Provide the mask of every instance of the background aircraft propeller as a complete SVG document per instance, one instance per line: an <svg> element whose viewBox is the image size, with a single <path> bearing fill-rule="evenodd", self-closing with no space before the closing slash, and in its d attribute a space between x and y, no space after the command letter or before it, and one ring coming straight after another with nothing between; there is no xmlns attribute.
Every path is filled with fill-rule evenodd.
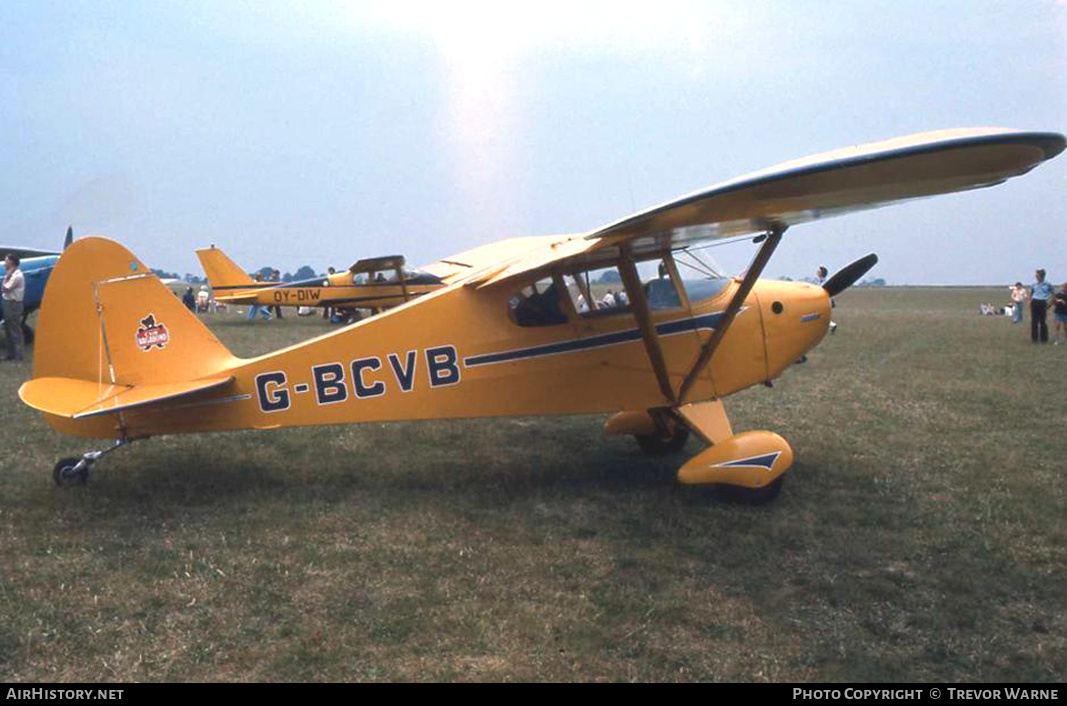
<svg viewBox="0 0 1067 706"><path fill-rule="evenodd" d="M836 296L852 285L867 273L878 261L877 255L872 253L849 264L837 272L822 285L831 298Z"/></svg>

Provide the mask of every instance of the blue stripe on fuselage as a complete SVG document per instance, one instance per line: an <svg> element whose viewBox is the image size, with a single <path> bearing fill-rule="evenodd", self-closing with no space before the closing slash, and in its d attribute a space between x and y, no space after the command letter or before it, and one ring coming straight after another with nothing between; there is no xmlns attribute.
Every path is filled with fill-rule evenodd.
<svg viewBox="0 0 1067 706"><path fill-rule="evenodd" d="M515 350L471 356L464 359L464 367L471 367L586 350L640 340L642 335L639 329L634 328L582 339L576 339ZM688 317L655 325L657 333L664 336L699 330L714 330L724 316L724 311L696 317Z"/></svg>

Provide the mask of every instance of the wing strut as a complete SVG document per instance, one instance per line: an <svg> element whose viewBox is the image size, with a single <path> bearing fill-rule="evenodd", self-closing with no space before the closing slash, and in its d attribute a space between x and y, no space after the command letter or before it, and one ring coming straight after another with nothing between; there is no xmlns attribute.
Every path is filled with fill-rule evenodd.
<svg viewBox="0 0 1067 706"><path fill-rule="evenodd" d="M395 269L397 279L401 287L404 303L408 302L410 298L402 265L398 264Z"/></svg>
<svg viewBox="0 0 1067 706"><path fill-rule="evenodd" d="M660 389L672 406L677 404L678 400L671 385L665 360L651 316L650 311L631 252L630 243L625 242L620 245L619 271L645 343L646 350L656 376Z"/></svg>
<svg viewBox="0 0 1067 706"><path fill-rule="evenodd" d="M680 403L686 403L688 393L702 370L706 367L715 351L722 340L751 290L780 241L787 227L779 223L770 225L762 245L723 314L723 319L703 347L697 361L681 386L678 397Z"/></svg>

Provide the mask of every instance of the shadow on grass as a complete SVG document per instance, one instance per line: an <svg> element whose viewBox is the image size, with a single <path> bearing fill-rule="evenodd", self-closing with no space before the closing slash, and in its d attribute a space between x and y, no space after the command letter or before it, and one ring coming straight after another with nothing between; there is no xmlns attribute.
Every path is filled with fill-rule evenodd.
<svg viewBox="0 0 1067 706"><path fill-rule="evenodd" d="M396 424L289 430L270 433L254 432L148 439L105 459L94 468L89 486L55 490L71 499L83 495L94 502L106 500L112 512L123 507L142 513L146 507L239 505L250 502L322 503L373 502L384 509L429 502L502 508L534 497L601 496L609 503L617 496L663 492L673 488L676 471L700 446L694 442L676 456L645 457L630 439L604 439L596 421L585 419L567 422L537 420L498 424L481 421Z"/></svg>

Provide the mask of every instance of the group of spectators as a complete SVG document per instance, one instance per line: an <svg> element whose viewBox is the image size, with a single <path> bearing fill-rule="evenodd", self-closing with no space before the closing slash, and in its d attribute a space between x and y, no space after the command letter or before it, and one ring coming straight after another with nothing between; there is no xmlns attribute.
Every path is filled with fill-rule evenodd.
<svg viewBox="0 0 1067 706"><path fill-rule="evenodd" d="M600 310L628 306L629 302L627 294L621 290L616 292L610 288L600 300L594 300L593 305L595 309ZM583 294L579 294L577 299L576 306L579 313L585 313L591 310L585 299Z"/></svg>
<svg viewBox="0 0 1067 706"><path fill-rule="evenodd" d="M1013 311L1013 323L1022 323L1025 304L1029 302L1031 318L1031 339L1033 343L1049 343L1047 316L1049 308L1053 308L1054 328L1054 345L1059 345L1062 341L1067 343L1067 282L1056 290L1052 284L1046 281L1046 270L1038 269L1035 274L1037 280L1027 288L1018 281L1010 288Z"/></svg>
<svg viewBox="0 0 1067 706"><path fill-rule="evenodd" d="M194 292L193 287L188 287L186 291L182 296L183 304L191 311L195 313L216 312L219 308L219 303L209 294L207 286L202 285L198 292Z"/></svg>
<svg viewBox="0 0 1067 706"><path fill-rule="evenodd" d="M261 316L266 320L271 320L272 315L280 320L284 319L280 305L262 305L254 303L250 307L247 316L248 320L255 321L257 316ZM281 282L281 274L279 270L273 269L266 278L261 272L254 273L253 277L256 283L269 282Z"/></svg>

